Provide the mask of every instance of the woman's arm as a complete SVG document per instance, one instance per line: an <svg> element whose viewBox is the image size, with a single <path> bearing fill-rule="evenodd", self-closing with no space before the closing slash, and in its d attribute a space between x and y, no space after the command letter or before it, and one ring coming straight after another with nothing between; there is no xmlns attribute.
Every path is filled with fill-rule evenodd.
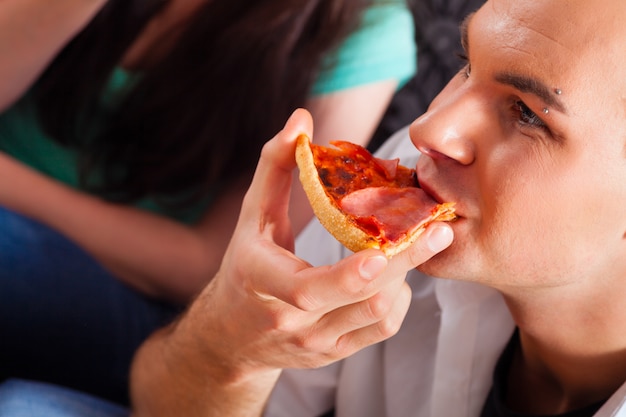
<svg viewBox="0 0 626 417"><path fill-rule="evenodd" d="M347 140L361 145L366 146L380 122L400 82L394 78L362 85L331 93L313 97L308 100L307 106L315 121L314 139L316 143L325 145L332 140Z"/></svg>
<svg viewBox="0 0 626 417"><path fill-rule="evenodd" d="M106 0L1 0L0 5L0 81L0 112L5 110L25 93L56 55L92 18L108 1Z"/></svg>
<svg viewBox="0 0 626 417"><path fill-rule="evenodd" d="M190 227L156 215L127 206L112 204L64 185L37 172L8 156L0 152L0 204L8 208L39 221L59 231L77 243L90 253L121 280L149 295L184 303L197 293L215 273L235 224L245 186L241 186L215 204L208 219L196 228Z"/></svg>

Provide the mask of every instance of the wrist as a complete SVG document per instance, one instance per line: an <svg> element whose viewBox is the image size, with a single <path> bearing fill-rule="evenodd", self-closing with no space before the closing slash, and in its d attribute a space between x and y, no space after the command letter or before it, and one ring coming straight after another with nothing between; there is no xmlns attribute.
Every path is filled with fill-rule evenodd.
<svg viewBox="0 0 626 417"><path fill-rule="evenodd" d="M215 349L215 344L223 343L220 337L211 338L206 336L211 330L197 328L191 319L184 319L156 333L139 349L134 362L131 377L131 393L136 416L149 416L153 417L175 415L196 416L249 416L260 415L274 385L280 374L280 370L271 369L254 369L246 365L244 361L238 361L235 355L227 355L227 350ZM222 356L216 352L226 352Z"/></svg>

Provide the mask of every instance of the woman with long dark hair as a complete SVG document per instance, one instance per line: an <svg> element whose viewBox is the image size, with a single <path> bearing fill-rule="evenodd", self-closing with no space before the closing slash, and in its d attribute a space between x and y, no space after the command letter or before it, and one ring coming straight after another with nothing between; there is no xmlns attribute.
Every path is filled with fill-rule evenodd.
<svg viewBox="0 0 626 417"><path fill-rule="evenodd" d="M0 379L14 376L47 380L76 387L119 401L125 401L128 364L135 348L151 331L175 315L214 274L237 217L239 204L264 142L273 135L296 107L309 107L316 120L315 140L322 143L338 138L366 144L395 90L415 72L415 57L411 18L402 0L264 0L254 2L229 0L6 0L0 8L0 178ZM298 230L308 218L299 194L294 192L294 222Z"/></svg>

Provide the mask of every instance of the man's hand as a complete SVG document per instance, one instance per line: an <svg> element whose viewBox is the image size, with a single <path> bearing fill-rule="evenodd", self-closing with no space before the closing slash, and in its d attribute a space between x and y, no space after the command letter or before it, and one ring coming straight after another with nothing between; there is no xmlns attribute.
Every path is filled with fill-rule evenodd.
<svg viewBox="0 0 626 417"><path fill-rule="evenodd" d="M265 146L251 186L244 200L238 224L217 275L174 327L159 334L140 351L134 368L133 393L137 409L159 415L175 411L180 415L259 415L281 368L319 367L346 357L367 346L384 340L397 332L406 313L411 299L409 286L404 282L405 274L450 244L452 237L451 229L446 224L433 224L411 248L389 260L378 250L368 250L357 253L334 265L314 268L293 254L293 237L287 214L294 161L295 138L302 132L312 137L312 121L307 111L297 110L282 131ZM147 367L164 367L161 371L146 371Z"/></svg>

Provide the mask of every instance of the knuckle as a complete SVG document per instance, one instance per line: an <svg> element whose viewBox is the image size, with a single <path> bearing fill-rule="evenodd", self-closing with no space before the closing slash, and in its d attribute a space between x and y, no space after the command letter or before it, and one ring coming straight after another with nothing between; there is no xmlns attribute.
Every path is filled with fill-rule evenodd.
<svg viewBox="0 0 626 417"><path fill-rule="evenodd" d="M393 307L383 320L378 323L379 332L383 338L388 338L396 334L400 329L412 298L412 293L409 285L405 282L400 291L397 300Z"/></svg>
<svg viewBox="0 0 626 417"><path fill-rule="evenodd" d="M396 317L389 316L382 320L378 324L378 331L380 335L384 340L390 337L395 335L400 329L402 321L395 318Z"/></svg>
<svg viewBox="0 0 626 417"><path fill-rule="evenodd" d="M349 334L348 335L344 335L338 339L333 353L331 357L334 360L336 360L347 357L354 353L357 349L353 345L352 339Z"/></svg>
<svg viewBox="0 0 626 417"><path fill-rule="evenodd" d="M269 157L272 153L273 149L273 141L269 140L271 141L268 141L263 145L260 153L260 157L264 159Z"/></svg>
<svg viewBox="0 0 626 417"><path fill-rule="evenodd" d="M377 306L380 320L376 324L378 333L383 340L396 334L400 329L412 297L412 292L408 284L405 281L395 297L387 296L381 296Z"/></svg>
<svg viewBox="0 0 626 417"><path fill-rule="evenodd" d="M272 312L270 319L270 325L271 329L280 333L286 334L295 332L299 327L299 319L295 317L291 314L283 309Z"/></svg>
<svg viewBox="0 0 626 417"><path fill-rule="evenodd" d="M391 309L392 303L389 297L382 293L378 293L371 297L367 300L368 316L373 319L381 319L387 315Z"/></svg>
<svg viewBox="0 0 626 417"><path fill-rule="evenodd" d="M364 298L370 290L373 283L366 283L354 269L354 263L348 263L350 264L333 265L328 271L328 275L333 277L333 288L336 293L343 297L349 297L353 299L358 298Z"/></svg>
<svg viewBox="0 0 626 417"><path fill-rule="evenodd" d="M418 242L413 244L406 252L411 265L421 265L426 260L423 252L422 247L418 239Z"/></svg>
<svg viewBox="0 0 626 417"><path fill-rule="evenodd" d="M301 351L311 352L322 353L328 350L320 342L320 338L314 337L310 334L301 333L293 336L292 343L298 351Z"/></svg>
<svg viewBox="0 0 626 417"><path fill-rule="evenodd" d="M308 350L308 348L310 344L310 338L306 336L301 334L298 334L293 336L291 343L295 348L298 351L304 350Z"/></svg>
<svg viewBox="0 0 626 417"><path fill-rule="evenodd" d="M407 308L411 301L413 293L411 288L407 282L405 281L402 286L400 293L400 299L406 304Z"/></svg>
<svg viewBox="0 0 626 417"><path fill-rule="evenodd" d="M296 287L288 296L290 299L290 303L295 307L303 311L309 312L314 311L319 307L317 301L310 293L306 288L300 287Z"/></svg>

